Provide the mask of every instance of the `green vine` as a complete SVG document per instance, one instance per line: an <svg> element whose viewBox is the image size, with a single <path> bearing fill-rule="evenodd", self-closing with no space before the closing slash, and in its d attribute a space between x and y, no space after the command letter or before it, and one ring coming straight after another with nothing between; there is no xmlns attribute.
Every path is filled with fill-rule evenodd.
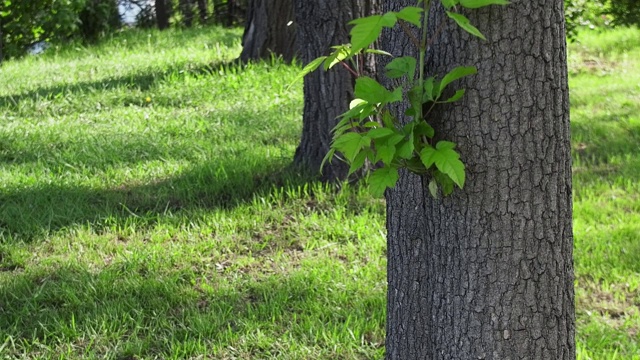
<svg viewBox="0 0 640 360"><path fill-rule="evenodd" d="M341 119L333 130L334 138L329 152L322 163L329 161L339 152L350 165L349 175L361 169L367 161L378 166L368 177L371 193L380 197L387 188L394 187L399 177L398 169L403 168L420 175L431 174L429 188L432 196L437 197L440 189L444 196L452 193L455 185L462 189L465 182L465 167L453 142L443 140L433 144L435 132L428 122L435 105L455 102L465 95L465 89L456 90L452 96L442 99L443 92L454 81L477 72L475 66L456 67L440 78L436 77L425 77L425 58L427 49L432 40L428 38L427 26L431 0L419 0L416 6L409 6L398 11L351 20L351 43L331 47L333 51L330 55L317 58L304 67L297 80L323 65L326 71L340 63L358 78L355 82L354 97L349 110L341 115ZM371 77L363 76L358 66L357 56L368 53L391 56L388 52L370 48L384 28L392 28L398 24L419 51L419 58L408 56L394 58L385 68L385 73L388 78L401 80L400 86L390 90ZM457 11L459 7L473 9L494 5L507 5L507 0L441 0L448 17L464 30L477 37L485 39L481 32L470 23L469 19ZM402 126L396 116L389 110L389 104L407 101L410 106L406 113L413 120ZM421 36L418 40L411 27L421 29Z"/></svg>

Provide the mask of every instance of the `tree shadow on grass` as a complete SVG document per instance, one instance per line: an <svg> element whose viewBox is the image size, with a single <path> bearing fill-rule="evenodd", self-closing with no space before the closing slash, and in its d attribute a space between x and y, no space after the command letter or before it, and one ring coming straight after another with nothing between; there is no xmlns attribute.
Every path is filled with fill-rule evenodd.
<svg viewBox="0 0 640 360"><path fill-rule="evenodd" d="M165 358L183 358L200 355L208 356L238 355L240 359L248 356L285 355L288 348L310 347L338 358L354 357L354 349L368 352L369 357L382 354L385 308L384 290L360 289L357 284L343 284L337 287L331 282L333 267L316 268L312 271L299 270L274 276L255 275L234 283L243 285L228 286L221 272L195 273L187 269L164 272L154 271L150 265L140 261L124 261L110 265L98 272L71 265L45 271L13 274L0 288L0 333L5 344L4 354L18 358L27 354L54 358L62 353L80 358L88 354L104 359ZM330 350L336 342L344 346L340 349Z"/></svg>
<svg viewBox="0 0 640 360"><path fill-rule="evenodd" d="M17 110L23 102L35 102L45 100L50 100L60 96L67 96L75 94L84 94L96 91L103 91L121 88L127 88L138 89L142 91L147 91L155 85L170 78L176 74L206 76L218 74L220 70L227 69L232 67L241 70L245 67L236 60L225 62L220 62L195 66L191 63L187 62L177 63L170 67L162 69L152 68L148 69L144 72L139 72L124 76L107 78L94 81L77 82L49 87L44 87L21 93L0 96L0 109L5 108L9 110Z"/></svg>
<svg viewBox="0 0 640 360"><path fill-rule="evenodd" d="M132 221L142 227L149 227L167 217L189 218L193 222L199 209L230 209L250 201L257 195L266 196L275 189L283 187L297 188L315 179L292 166L289 159L274 159L261 161L255 157L247 158L237 157L218 162L208 162L192 168L176 176L141 185L122 185L112 188L95 188L84 186L43 184L30 188L8 190L0 194L0 238L29 242L39 240L53 233L79 225L88 225L98 231L104 227L117 230Z"/></svg>

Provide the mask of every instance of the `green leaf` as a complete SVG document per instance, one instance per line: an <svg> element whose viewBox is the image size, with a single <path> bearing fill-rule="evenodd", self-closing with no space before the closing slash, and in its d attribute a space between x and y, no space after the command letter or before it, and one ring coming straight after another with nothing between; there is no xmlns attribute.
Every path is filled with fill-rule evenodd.
<svg viewBox="0 0 640 360"><path fill-rule="evenodd" d="M367 134L367 136L373 139L381 138L387 136L393 135L396 132L391 129L384 127L380 127L382 128L378 128L370 130Z"/></svg>
<svg viewBox="0 0 640 360"><path fill-rule="evenodd" d="M371 153L371 149L364 149L364 150L360 152L355 156L353 161L351 163L348 174L349 176L364 166L364 164L367 158Z"/></svg>
<svg viewBox="0 0 640 360"><path fill-rule="evenodd" d="M454 149L457 144L446 141L439 141L435 148L429 146L425 146L420 153L420 158L426 168L430 168L434 164L439 171L446 175L456 184L461 188L464 186L465 178L465 168L463 163L459 159L459 155Z"/></svg>
<svg viewBox="0 0 640 360"><path fill-rule="evenodd" d="M361 134L353 132L349 132L336 137L332 145L332 147L339 151L343 153L347 159L352 163L354 159L363 147L370 145L370 139L361 135Z"/></svg>
<svg viewBox="0 0 640 360"><path fill-rule="evenodd" d="M434 199L437 199L438 197L438 188L437 181L434 179L430 180L428 187L430 192L430 193Z"/></svg>
<svg viewBox="0 0 640 360"><path fill-rule="evenodd" d="M408 22L418 27L421 27L421 21L423 9L418 7L409 6L404 8L400 11L396 13L397 18Z"/></svg>
<svg viewBox="0 0 640 360"><path fill-rule="evenodd" d="M465 89L461 89L461 90L456 91L456 93L448 99L443 102L445 103L449 103L457 101L463 97L465 93Z"/></svg>
<svg viewBox="0 0 640 360"><path fill-rule="evenodd" d="M449 149L451 150L455 148L456 147L456 143L451 142L442 140L443 141L439 141L436 145L436 149L439 150L445 150Z"/></svg>
<svg viewBox="0 0 640 360"><path fill-rule="evenodd" d="M340 115L341 118L346 119L358 118L361 119L365 118L369 116L373 113L374 106L365 101L361 99L354 99L350 105L350 110Z"/></svg>
<svg viewBox="0 0 640 360"><path fill-rule="evenodd" d="M394 56L388 52L382 50L376 49L371 49L369 48L364 50L364 53L370 53L379 55L392 56L390 57Z"/></svg>
<svg viewBox="0 0 640 360"><path fill-rule="evenodd" d="M394 118L388 110L385 110L382 115L382 121L385 127L390 128L394 128L395 126L395 120Z"/></svg>
<svg viewBox="0 0 640 360"><path fill-rule="evenodd" d="M436 149L428 145L427 145L421 150L420 154L420 158L422 162L427 169L431 167L434 164L435 160Z"/></svg>
<svg viewBox="0 0 640 360"><path fill-rule="evenodd" d="M389 13L382 15L374 15L353 20L348 23L355 26L350 31L351 39L352 53L356 53L362 49L366 48L378 38L381 32L383 27L392 27L396 24L397 19L394 13Z"/></svg>
<svg viewBox="0 0 640 360"><path fill-rule="evenodd" d="M354 93L355 96L371 104L378 104L380 103L385 104L389 102L400 101L402 100L402 92L397 89L393 92L389 91L375 80L369 77L359 77L356 82Z"/></svg>
<svg viewBox="0 0 640 360"><path fill-rule="evenodd" d="M389 166L385 166L376 170L370 174L369 179L370 191L374 196L379 197L383 195L386 188L391 188L395 186L399 177L398 170L395 168Z"/></svg>
<svg viewBox="0 0 640 360"><path fill-rule="evenodd" d="M375 163L376 162L381 160L385 165L389 165L392 161L395 155L396 150L395 146L384 145L377 148L377 155L375 159Z"/></svg>
<svg viewBox="0 0 640 360"><path fill-rule="evenodd" d="M474 9L491 5L508 5L510 1L504 0L457 0L458 3L463 7L467 8Z"/></svg>
<svg viewBox="0 0 640 360"><path fill-rule="evenodd" d="M308 74L316 70L322 63L326 58L327 60L327 56L322 56L315 59L305 66L296 76L293 81L289 84L288 88L289 88L294 84L305 77Z"/></svg>
<svg viewBox="0 0 640 360"><path fill-rule="evenodd" d="M458 2L458 0L442 0L442 2L443 6L447 9L449 9L456 5Z"/></svg>
<svg viewBox="0 0 640 360"><path fill-rule="evenodd" d="M410 56L406 56L404 57L399 57L392 60L385 68L387 77L393 79L400 78L407 75L409 80L413 81L415 74L416 66L417 62L415 58Z"/></svg>
<svg viewBox="0 0 640 360"><path fill-rule="evenodd" d="M335 148L330 148L329 152L326 154L321 163L320 168L320 173L322 173L322 169L323 169L326 162L331 162L336 150Z"/></svg>
<svg viewBox="0 0 640 360"><path fill-rule="evenodd" d="M331 69L335 65L348 58L351 53L351 49L350 45L341 45L339 46L335 46L335 51L329 55L324 63L324 67L325 71Z"/></svg>
<svg viewBox="0 0 640 360"><path fill-rule="evenodd" d="M422 107L422 100L421 95L422 91L418 85L416 85L409 90L407 94L408 99L411 106L414 110L419 108Z"/></svg>
<svg viewBox="0 0 640 360"><path fill-rule="evenodd" d="M404 135L396 133L396 134L393 135L386 140L386 144L390 146L394 146L404 139Z"/></svg>
<svg viewBox="0 0 640 360"><path fill-rule="evenodd" d="M454 184L450 177L437 170L433 172L434 177L441 187L443 196L447 196L449 195L453 192L454 188Z"/></svg>
<svg viewBox="0 0 640 360"><path fill-rule="evenodd" d="M428 124L424 121L420 121L415 127L414 130L414 134L418 136L425 136L432 139L435 134L435 130Z"/></svg>
<svg viewBox="0 0 640 360"><path fill-rule="evenodd" d="M425 80L424 85L424 89L423 100L424 102L429 101L435 101L438 96L438 95L434 94L434 81L435 81L434 77L429 77Z"/></svg>
<svg viewBox="0 0 640 360"><path fill-rule="evenodd" d="M447 15L452 19L463 29L469 33L486 41L486 39L482 33L474 26L470 22L468 18L461 14L451 12L447 11Z"/></svg>
<svg viewBox="0 0 640 360"><path fill-rule="evenodd" d="M413 139L412 139L407 140L403 141L405 142L401 142L399 147L397 147L397 155L399 158L406 159L413 157L414 146Z"/></svg>
<svg viewBox="0 0 640 360"><path fill-rule="evenodd" d="M440 93L452 82L466 76L478 73L476 67L472 66L464 67L466 66L460 66L453 69L448 73L444 76L440 83L439 90L438 92Z"/></svg>

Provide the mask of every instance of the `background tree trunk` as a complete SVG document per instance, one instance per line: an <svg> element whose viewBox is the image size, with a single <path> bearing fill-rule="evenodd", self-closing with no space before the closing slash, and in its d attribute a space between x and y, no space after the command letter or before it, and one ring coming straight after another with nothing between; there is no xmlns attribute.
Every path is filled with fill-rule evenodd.
<svg viewBox="0 0 640 360"><path fill-rule="evenodd" d="M156 18L158 29L163 30L169 27L169 12L167 0L155 0L155 4Z"/></svg>
<svg viewBox="0 0 640 360"><path fill-rule="evenodd" d="M431 34L444 21L448 21L429 51L427 72L442 75L457 65L477 65L479 73L458 85L468 90L461 102L441 107L430 121L440 136L456 142L467 167L466 187L445 198L433 199L426 188L427 179L404 173L395 189L387 192L388 262L388 318L386 348L388 359L575 359L572 245L571 168L566 52L562 0L512 0L511 5L464 12L489 40L480 41L460 30L444 14L440 4L430 20ZM415 50L400 30L386 33L382 48L396 55L415 54ZM415 1L386 1L387 11Z"/></svg>
<svg viewBox="0 0 640 360"><path fill-rule="evenodd" d="M183 22L186 27L191 27L193 24L193 20L194 14L192 1L190 0L179 0L180 11L181 11L183 18Z"/></svg>
<svg viewBox="0 0 640 360"><path fill-rule="evenodd" d="M197 0L197 5L201 24L205 24L207 21L208 17L207 0Z"/></svg>
<svg viewBox="0 0 640 360"><path fill-rule="evenodd" d="M273 54L283 57L284 61L289 62L294 58L295 52L295 27L292 0L252 0L249 4L247 14L246 24L243 39L243 48L240 58L242 62L246 62L250 60L267 59Z"/></svg>
<svg viewBox="0 0 640 360"><path fill-rule="evenodd" d="M338 121L337 117L348 110L349 104L353 97L353 87L355 79L351 73L340 65L329 71L319 69L304 78L304 104L302 137L294 158L294 164L313 173L318 173L323 159L329 150L332 139L331 131ZM370 15L377 10L378 0L332 0L317 2L301 0L295 0L295 7L298 48L301 61L305 65L317 57L330 54L330 46L348 43L350 26L346 24L355 18ZM347 178L348 166L335 158L331 164L326 163L323 172L323 179L328 180ZM375 72L375 64L372 57L368 57L365 70L371 73Z"/></svg>

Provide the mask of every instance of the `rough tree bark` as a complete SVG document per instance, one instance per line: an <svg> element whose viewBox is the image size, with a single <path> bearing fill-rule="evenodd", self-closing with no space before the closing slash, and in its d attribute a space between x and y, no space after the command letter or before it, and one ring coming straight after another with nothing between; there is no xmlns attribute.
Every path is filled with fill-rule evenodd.
<svg viewBox="0 0 640 360"><path fill-rule="evenodd" d="M302 138L294 157L294 164L312 173L318 173L323 159L329 150L332 138L331 131L338 122L337 117L348 109L353 93L354 77L344 68L339 66L329 71L319 69L304 78L304 105ZM349 42L349 27L347 23L355 18L370 15L377 10L379 0L330 0L317 2L302 0L296 0L295 3L298 49L301 61L305 65L317 57L328 54L331 46ZM325 164L323 175L324 180L345 179L349 166L335 158L331 164ZM375 64L372 57L366 60L366 71L375 72Z"/></svg>
<svg viewBox="0 0 640 360"><path fill-rule="evenodd" d="M479 72L460 83L468 91L461 102L440 109L430 121L440 136L456 142L467 167L466 187L445 198L432 199L426 186L428 179L404 173L395 189L387 192L388 270L387 359L575 359L572 245L571 169L566 51L562 0L511 0L511 5L464 12L487 37L486 42L475 39L459 29L444 15L439 1L435 2L437 10L430 20L431 33L447 21L428 54L428 72L442 74L458 65L476 65ZM394 30L384 36L382 47L396 55L415 54L415 49L402 33ZM402 6L415 4L413 0L387 0L384 11L396 10Z"/></svg>
<svg viewBox="0 0 640 360"><path fill-rule="evenodd" d="M167 5L167 0L155 0L156 21L157 23L158 29L163 30L169 27L169 10Z"/></svg>
<svg viewBox="0 0 640 360"><path fill-rule="evenodd" d="M239 59L244 63L251 60L266 59L273 55L281 56L286 62L290 62L295 56L295 27L292 0L251 0L248 6L246 24L243 39L243 49Z"/></svg>

